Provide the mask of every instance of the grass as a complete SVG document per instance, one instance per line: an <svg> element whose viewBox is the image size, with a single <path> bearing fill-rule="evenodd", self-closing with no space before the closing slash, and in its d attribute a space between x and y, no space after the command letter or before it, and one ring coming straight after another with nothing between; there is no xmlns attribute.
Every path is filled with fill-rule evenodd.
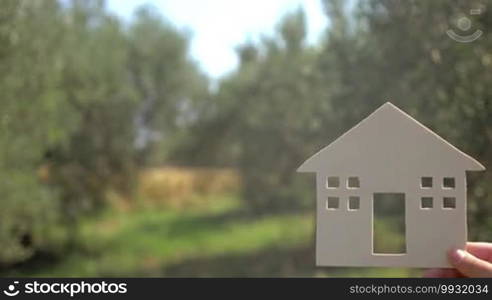
<svg viewBox="0 0 492 300"><path fill-rule="evenodd" d="M24 276L96 277L101 276L286 276L365 276L396 277L412 275L418 275L418 271L411 271L404 269L358 268L315 268L314 263L313 237L314 225L314 214L286 214L255 217L242 213L241 201L235 196L215 196L213 200L208 199L201 205L186 209L167 209L155 207L144 207L130 211L121 211L111 210L101 215L83 221L80 231L80 249L54 264L15 275Z"/></svg>

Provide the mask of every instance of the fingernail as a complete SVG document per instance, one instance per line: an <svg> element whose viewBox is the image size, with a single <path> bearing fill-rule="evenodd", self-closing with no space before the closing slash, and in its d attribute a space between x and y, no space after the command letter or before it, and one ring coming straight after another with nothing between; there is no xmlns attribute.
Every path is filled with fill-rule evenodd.
<svg viewBox="0 0 492 300"><path fill-rule="evenodd" d="M465 257L466 253L464 250L460 249L456 249L452 251L451 250L450 256L450 260L455 263L458 263Z"/></svg>

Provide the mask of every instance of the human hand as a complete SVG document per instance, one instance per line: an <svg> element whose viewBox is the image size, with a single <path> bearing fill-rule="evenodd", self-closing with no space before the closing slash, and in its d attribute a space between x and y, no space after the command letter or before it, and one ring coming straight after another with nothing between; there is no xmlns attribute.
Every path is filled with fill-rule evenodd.
<svg viewBox="0 0 492 300"><path fill-rule="evenodd" d="M452 250L448 252L448 258L451 264L456 269L430 269L424 273L424 277L438 277L442 278L465 277L492 277L492 243L478 242L468 242L466 246L466 251L459 249Z"/></svg>

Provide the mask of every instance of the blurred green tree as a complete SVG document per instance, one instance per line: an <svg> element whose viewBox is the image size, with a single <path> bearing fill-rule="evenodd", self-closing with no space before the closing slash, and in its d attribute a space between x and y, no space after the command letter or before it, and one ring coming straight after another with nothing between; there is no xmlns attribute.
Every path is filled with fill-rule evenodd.
<svg viewBox="0 0 492 300"><path fill-rule="evenodd" d="M131 85L141 102L134 121L137 130L136 145L138 152L138 161L142 164L157 164L165 162L169 154L183 138L186 134L188 128L196 118L197 109L208 95L208 80L198 69L188 55L189 44L187 35L178 31L169 24L158 14L151 7L143 6L135 12L136 19L130 27L128 32L129 54L128 67Z"/></svg>
<svg viewBox="0 0 492 300"><path fill-rule="evenodd" d="M141 10L129 27L107 12L102 0L40 1L24 1L8 0L0 3L0 86L1 94L0 137L0 175L4 178L0 183L1 198L0 223L0 267L23 261L40 252L55 254L64 250L67 241L76 242L78 217L98 210L107 204L108 191L114 190L131 198L139 164L158 151L141 152L140 143L144 130L150 129L167 138L159 150L163 156L172 143L167 140L176 140L195 117L194 104L207 95L207 81L187 55L188 45L184 34L177 31L148 10Z"/></svg>
<svg viewBox="0 0 492 300"><path fill-rule="evenodd" d="M70 126L63 110L67 107L61 94L56 91L60 76L60 64L57 58L60 49L52 46L58 42L61 27L60 8L56 1L7 1L0 3L0 63L1 117L0 140L1 157L0 162L0 192L1 196L0 223L0 266L12 264L28 258L37 250L47 250L63 240L63 232L57 228L59 203L56 191L48 188L41 183L37 172L42 164L44 150L54 144L61 143L67 139ZM65 127L60 127L59 123L66 123Z"/></svg>
<svg viewBox="0 0 492 300"><path fill-rule="evenodd" d="M252 43L243 44L237 49L240 59L240 65L237 71L221 81L218 90L197 126L196 131L200 137L194 147L199 154L190 155L203 163L210 162L238 167L242 173L244 182L244 198L252 210L259 212L303 206L307 202L299 203L300 195L308 190L299 187L306 182L293 176L298 163L307 155L310 142L326 135L326 113L330 113L331 107L322 102L327 96L324 89L316 88L323 84L316 67L318 50L305 45L306 30L304 13L300 10L283 18L280 23L275 37L263 39L259 45Z"/></svg>

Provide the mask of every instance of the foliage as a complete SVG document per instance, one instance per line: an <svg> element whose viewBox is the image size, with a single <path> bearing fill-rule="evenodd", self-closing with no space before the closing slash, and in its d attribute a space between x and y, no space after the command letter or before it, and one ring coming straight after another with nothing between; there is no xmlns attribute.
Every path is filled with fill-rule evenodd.
<svg viewBox="0 0 492 300"><path fill-rule="evenodd" d="M142 7L136 13L136 19L128 31L129 53L128 67L131 85L138 98L143 102L135 116L135 125L138 131L138 135L135 143L138 153L138 161L147 164L157 164L165 162L168 152L176 146L182 136L186 134L187 128L194 119L203 98L207 97L207 79L189 58L188 53L188 40L186 35L178 32L149 7Z"/></svg>
<svg viewBox="0 0 492 300"><path fill-rule="evenodd" d="M244 199L249 202L251 208L259 212L272 209L286 208L298 206L298 199L305 195L306 189L299 188L305 183L293 176L298 163L309 153L307 145L313 138L318 139L326 134L322 128L329 127L320 117L332 108L328 105L317 106L320 99L326 99L325 90L316 88L322 85L321 78L316 70L317 55L315 49L305 49L305 18L302 10L286 17L279 27L279 37L265 38L261 45L245 44L237 50L242 60L238 71L222 81L214 99L210 103L209 109L197 127L198 137L196 147L200 149L198 157L221 164L230 164L238 167L243 174L244 184Z"/></svg>
<svg viewBox="0 0 492 300"><path fill-rule="evenodd" d="M37 177L37 170L43 158L43 150L51 144L62 142L68 134L56 125L67 120L60 112L65 106L59 93L53 88L58 84L59 70L56 57L59 52L50 45L56 41L59 32L56 28L59 20L47 19L35 12L42 8L48 15L57 13L57 5L53 1L35 2L4 1L1 5L0 30L0 38L2 42L0 53L0 88L2 95L0 99L2 107L0 135L0 147L1 151L0 168L1 181L0 240L2 247L0 251L0 266L12 264L30 257L37 250L49 248L52 243L56 243L58 234L50 235L55 227L59 216L56 212L60 204L56 191L41 185ZM37 31L46 35L32 34Z"/></svg>
<svg viewBox="0 0 492 300"><path fill-rule="evenodd" d="M146 100L137 78L152 81L152 89L159 87L152 113L160 116L164 110L167 114L163 119L172 123L152 124L164 133L178 128L177 121L188 113L169 109L179 107L185 101L193 102L204 89L205 81L188 57L186 37L156 16L139 13L128 28L104 9L104 2L96 0L84 1L13 1L7 0L0 3L0 63L1 117L0 144L1 148L0 173L3 179L0 183L2 207L0 211L0 241L4 246L0 251L0 265L8 266L23 261L43 252L56 254L62 251L67 238L73 241L77 232L77 220L84 214L98 210L106 205L109 189L129 195L133 193L137 166L140 162L135 145L148 125L137 122ZM152 33L149 37L141 32Z"/></svg>

